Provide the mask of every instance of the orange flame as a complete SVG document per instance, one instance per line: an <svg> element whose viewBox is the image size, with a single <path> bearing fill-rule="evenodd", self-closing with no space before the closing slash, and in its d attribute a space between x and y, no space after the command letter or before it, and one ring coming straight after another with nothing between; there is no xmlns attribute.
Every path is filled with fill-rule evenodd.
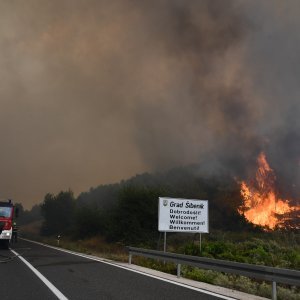
<svg viewBox="0 0 300 300"><path fill-rule="evenodd" d="M284 227L284 223L290 219L289 214L293 212L300 212L300 206L291 206L288 200L282 200L277 197L275 187L276 177L274 172L267 162L265 154L262 151L257 158L258 168L256 174L256 180L252 183L248 185L245 181L241 182L241 194L243 201L243 205L238 208L238 212L242 215L243 214L247 220L254 224L265 227L267 229L275 229L275 227Z"/></svg>

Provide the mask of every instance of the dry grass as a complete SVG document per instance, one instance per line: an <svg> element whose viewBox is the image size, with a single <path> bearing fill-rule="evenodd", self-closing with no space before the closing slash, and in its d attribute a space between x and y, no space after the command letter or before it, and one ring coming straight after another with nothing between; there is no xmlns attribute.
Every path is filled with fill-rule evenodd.
<svg viewBox="0 0 300 300"><path fill-rule="evenodd" d="M128 260L128 254L125 248L125 246L119 243L107 243L104 239L103 237L93 237L88 239L76 241L76 243L82 247L86 248L92 255L103 257L109 259L118 261L127 262Z"/></svg>
<svg viewBox="0 0 300 300"><path fill-rule="evenodd" d="M31 237L35 237L39 236L42 224L42 220L40 220L38 221L32 222L28 224L24 225L21 225L19 231L20 229L20 235L28 237L33 236Z"/></svg>
<svg viewBox="0 0 300 300"><path fill-rule="evenodd" d="M124 262L128 262L128 254L125 248L125 246L120 243L107 243L103 237L97 236L85 239L79 240L74 240L66 236L62 236L58 244L57 236L45 237L40 237L40 230L42 225L42 221L38 221L32 223L20 226L20 236L26 238L34 240L45 243L51 245L56 246L78 252L89 254L108 259Z"/></svg>
<svg viewBox="0 0 300 300"><path fill-rule="evenodd" d="M73 251L87 254L92 255L99 257L117 261L124 262L128 262L128 254L126 250L124 245L117 243L112 244L105 241L103 237L97 236L99 237L93 237L82 240L73 240L67 237L62 236L60 239L59 244L56 237L38 238L38 240L44 243L59 247Z"/></svg>

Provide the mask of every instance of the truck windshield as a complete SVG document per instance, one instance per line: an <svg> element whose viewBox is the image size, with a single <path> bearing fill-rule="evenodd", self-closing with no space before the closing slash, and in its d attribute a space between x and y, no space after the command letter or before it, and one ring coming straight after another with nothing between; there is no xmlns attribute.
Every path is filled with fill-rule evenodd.
<svg viewBox="0 0 300 300"><path fill-rule="evenodd" d="M5 217L7 218L11 216L11 214L12 208L10 207L0 207L0 217Z"/></svg>

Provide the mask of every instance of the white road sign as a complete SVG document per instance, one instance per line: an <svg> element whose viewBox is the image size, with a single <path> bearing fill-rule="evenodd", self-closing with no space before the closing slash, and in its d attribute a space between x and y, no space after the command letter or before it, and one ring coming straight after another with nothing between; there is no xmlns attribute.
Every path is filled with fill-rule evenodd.
<svg viewBox="0 0 300 300"><path fill-rule="evenodd" d="M208 214L208 200L183 199L173 198L168 198L160 197L159 200L158 226L158 230L164 232L184 232L205 233L209 233Z"/></svg>

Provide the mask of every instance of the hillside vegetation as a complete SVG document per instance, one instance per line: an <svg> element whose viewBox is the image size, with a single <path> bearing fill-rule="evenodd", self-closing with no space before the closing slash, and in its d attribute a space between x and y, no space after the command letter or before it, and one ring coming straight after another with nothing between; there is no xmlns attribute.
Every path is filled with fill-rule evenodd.
<svg viewBox="0 0 300 300"><path fill-rule="evenodd" d="M190 166L192 167L178 168L165 173L147 174L139 175L117 184L99 186L81 194L76 200L72 191L61 192L57 195L47 194L39 207L43 222L41 230L41 234L45 236L54 235L67 235L77 238L89 237L100 234L110 241L136 245L140 243L145 243L149 245L154 245L158 237L158 197L171 197L209 200L209 210L210 230L241 231L245 230L255 231L259 230L237 213L237 208L241 203L238 183L229 176L224 175L217 177L206 177L200 176L198 166ZM30 222L30 212L24 212L23 224ZM36 222L38 207L34 207L31 214Z"/></svg>

